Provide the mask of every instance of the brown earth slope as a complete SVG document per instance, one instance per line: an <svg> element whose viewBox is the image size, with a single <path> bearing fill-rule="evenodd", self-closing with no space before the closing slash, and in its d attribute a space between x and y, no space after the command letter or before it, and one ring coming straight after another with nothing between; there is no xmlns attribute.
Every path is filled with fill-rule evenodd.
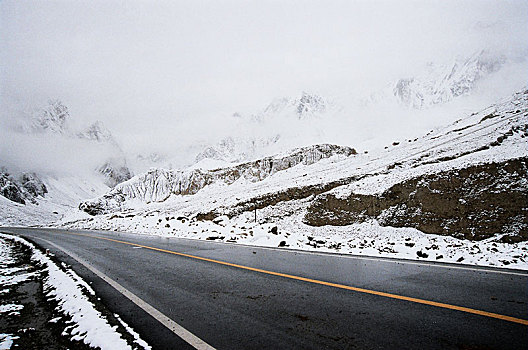
<svg viewBox="0 0 528 350"><path fill-rule="evenodd" d="M528 240L528 158L521 158L499 163L477 165L462 169L420 176L393 186L380 195L362 195L353 193L345 198L338 198L330 193L321 194L310 205L304 219L305 223L315 226L332 225L347 225L375 218L382 226L403 227L413 227L427 233L446 235L474 240L485 239L499 233L508 234L502 239L508 242Z"/></svg>

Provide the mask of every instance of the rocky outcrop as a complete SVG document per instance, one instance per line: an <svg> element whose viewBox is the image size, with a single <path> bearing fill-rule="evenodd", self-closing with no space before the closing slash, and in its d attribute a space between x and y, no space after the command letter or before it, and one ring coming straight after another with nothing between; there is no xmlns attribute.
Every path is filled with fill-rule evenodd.
<svg viewBox="0 0 528 350"><path fill-rule="evenodd" d="M377 219L381 225L396 227L412 227L427 233L445 235L475 240L481 240L499 233L508 234L504 239L508 241L528 240L528 157L504 162L471 166L463 169L446 171L435 174L420 176L393 186L380 195L370 195L352 194L344 198L339 198L331 193L320 194L309 207L303 222L313 226L334 225L347 225L371 219Z"/></svg>
<svg viewBox="0 0 528 350"><path fill-rule="evenodd" d="M85 139L96 142L101 143L105 143L110 144L116 148L120 150L120 148L109 129L107 129L101 121L97 121L92 124L88 126L85 130L77 132L76 135L78 138Z"/></svg>
<svg viewBox="0 0 528 350"><path fill-rule="evenodd" d="M67 123L70 116L68 109L60 100L49 100L47 106L41 110L39 114L35 116L32 127L32 130L38 132L65 133L67 130Z"/></svg>
<svg viewBox="0 0 528 350"><path fill-rule="evenodd" d="M252 162L244 163L236 166L206 171L198 169L179 171L175 170L155 169L134 178L117 186L108 194L99 198L81 203L79 208L93 215L107 213L120 209L126 200L133 199L148 203L153 202L162 202L172 195L193 195L206 186L215 183L222 183L229 185L242 178L251 182L260 181L276 173L290 168L300 164L311 165L323 159L334 156L341 157L347 157L356 154L354 148L325 144L296 149L289 153L282 156L268 157Z"/></svg>
<svg viewBox="0 0 528 350"><path fill-rule="evenodd" d="M37 197L43 197L48 191L44 183L33 173L24 173L17 177L10 175L8 172L4 171L0 173L0 195L1 195L10 200L22 204L26 204L26 200L37 205Z"/></svg>
<svg viewBox="0 0 528 350"><path fill-rule="evenodd" d="M105 184L110 187L114 187L118 184L126 181L132 178L132 174L126 164L125 158L120 158L116 159L112 159L108 160L105 164L98 169L99 172L105 176Z"/></svg>

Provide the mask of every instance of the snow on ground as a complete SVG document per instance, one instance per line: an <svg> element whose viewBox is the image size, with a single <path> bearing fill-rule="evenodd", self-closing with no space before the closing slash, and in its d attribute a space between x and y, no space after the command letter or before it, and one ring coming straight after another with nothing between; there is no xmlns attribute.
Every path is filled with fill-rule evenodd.
<svg viewBox="0 0 528 350"><path fill-rule="evenodd" d="M15 304L2 304L4 305L0 305L0 314L5 313L9 314L10 315L18 315L20 310L23 309L23 305Z"/></svg>
<svg viewBox="0 0 528 350"><path fill-rule="evenodd" d="M13 334L8 334L0 333L0 350L7 350L12 348L14 340L18 339L19 337L11 335Z"/></svg>
<svg viewBox="0 0 528 350"><path fill-rule="evenodd" d="M222 160L213 159L209 158L205 158L186 168L190 170L192 169L213 170L217 169L224 168L236 165L238 163L232 163Z"/></svg>
<svg viewBox="0 0 528 350"><path fill-rule="evenodd" d="M14 262L12 248L13 247L0 239L0 282L1 294L9 293L9 288L5 287L13 286L28 280L35 276L35 272L25 272L27 269L24 267L10 267Z"/></svg>
<svg viewBox="0 0 528 350"><path fill-rule="evenodd" d="M257 223L254 222L254 212L247 212L230 220L225 215L212 221L195 221L182 217L172 216L161 211L151 211L145 216L136 216L132 218L116 218L109 220L102 220L93 225L104 230L133 232L143 234L204 240L267 247L282 247L292 249L345 254L445 262L487 266L503 267L528 270L528 242L509 244L499 242L501 235L482 241L473 241L457 239L453 237L427 234L412 228L397 228L380 226L375 220L369 222L344 226L332 226L314 227L302 223L303 213L307 200L285 202L257 211ZM295 215L282 215L293 211Z"/></svg>
<svg viewBox="0 0 528 350"><path fill-rule="evenodd" d="M58 311L71 320L71 324L63 331L63 335L75 341L83 342L91 347L103 349L151 349L148 345L138 337L134 331L130 332L136 343L132 348L117 330L117 326L112 326L90 301L87 294L95 294L89 285L70 269L60 267L56 264L46 255L34 247L34 245L19 237L4 234L0 234L0 238L15 241L28 247L32 250L32 259L43 266L44 284L44 293L50 299L58 302ZM10 260L10 246L0 239L0 256L7 259L0 263L0 268L5 268ZM2 271L2 278L0 282L0 287L9 286L24 280L20 278L16 279ZM8 349L16 338L3 333L0 337L0 345ZM16 312L21 309L21 305L1 305L0 312ZM131 330L128 326L122 323L126 329ZM13 268L8 272L13 273ZM21 274L16 276L28 276Z"/></svg>
<svg viewBox="0 0 528 350"><path fill-rule="evenodd" d="M43 198L38 198L38 204L33 204L28 201L25 205L14 202L0 195L0 226L30 226L41 225L45 226L57 221L70 213L73 209L78 207L80 201L84 199L97 196L102 194L109 190L109 187L104 184L104 179L98 176L94 176L84 179L72 176L65 176L57 177L51 175L42 177L49 192Z"/></svg>
<svg viewBox="0 0 528 350"><path fill-rule="evenodd" d="M257 211L257 223L253 211L238 213L233 210L242 203L252 203L256 198L274 194L289 188L297 189L305 186L326 184L340 179L356 177L361 179L331 190L336 194L346 195L352 191L358 193L379 193L396 183L421 175L528 156L525 137L528 112L528 92L525 91L480 112L469 115L446 127L435 130L420 138L396 141L380 152L362 153L346 158L328 158L311 165L299 165L276 173L259 182L251 182L241 178L231 185L220 183L210 185L191 196L173 195L162 203L146 203L139 201L127 201L128 209L107 215L89 216L85 213L74 213L59 224L71 228L96 229L133 232L144 234L211 240L260 246L283 247L306 250L451 262L489 266L528 269L528 242L511 244L499 243L500 233L490 239L477 242L436 235L426 234L411 228L382 227L376 221L339 227L335 226L312 227L304 224L302 220L311 197L299 200L284 201ZM206 213L210 211L227 214L235 212L231 220L224 216L211 221L199 221L194 219L197 213ZM503 138L498 145L493 146L499 137Z"/></svg>

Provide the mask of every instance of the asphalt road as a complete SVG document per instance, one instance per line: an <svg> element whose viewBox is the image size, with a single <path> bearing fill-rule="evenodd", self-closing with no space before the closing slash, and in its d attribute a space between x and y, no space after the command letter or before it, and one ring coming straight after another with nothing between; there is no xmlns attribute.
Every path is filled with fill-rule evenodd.
<svg viewBox="0 0 528 350"><path fill-rule="evenodd" d="M216 349L527 349L528 343L528 272L446 264L308 253L219 243L108 232L2 228L1 232L17 234L53 252L57 258L69 264L86 280L90 282L103 302L112 312L116 312L156 349L186 349L192 347L99 277L61 250L72 252L168 317ZM470 308L460 310L450 306Z"/></svg>

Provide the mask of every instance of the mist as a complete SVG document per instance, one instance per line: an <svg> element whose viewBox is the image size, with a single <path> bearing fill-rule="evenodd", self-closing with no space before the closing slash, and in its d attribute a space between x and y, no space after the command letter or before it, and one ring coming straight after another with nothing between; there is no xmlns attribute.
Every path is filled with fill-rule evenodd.
<svg viewBox="0 0 528 350"><path fill-rule="evenodd" d="M528 51L528 3L524 1L279 1L112 1L62 1L34 2L4 1L0 3L1 115L1 162L20 168L28 164L41 170L89 168L100 162L100 150L62 138L33 138L14 133L10 125L52 99L60 99L69 109L74 123L84 124L97 120L102 120L129 154L156 152L180 156L191 145L211 144L231 134L267 136L282 130L283 135L293 134L290 146L296 146L307 140L332 142L365 148L379 146L391 137L391 132L404 120L415 127L405 131L416 134L432 126L425 122L425 113L437 113L436 124L452 119L467 109L483 107L487 99L476 100L452 111L411 112L384 106L361 109L355 107L356 100L400 78L419 74L429 62L444 62L485 49L506 53L512 57L525 57ZM249 127L237 125L231 115L236 112L246 115L258 113L276 97L297 97L303 90L333 99L348 111L323 121L314 121L311 128L305 129L295 121ZM513 81L503 78L481 96L495 96L519 86L527 65L523 60L512 72ZM315 129L325 133L314 134Z"/></svg>
<svg viewBox="0 0 528 350"><path fill-rule="evenodd" d="M110 159L119 155L110 145L91 142L92 141L72 138L62 135L38 134L27 134L1 131L2 145L0 152L0 157L3 166L12 174L27 172L34 172L41 175L58 176L80 176L86 178L96 176L95 170L99 168Z"/></svg>

